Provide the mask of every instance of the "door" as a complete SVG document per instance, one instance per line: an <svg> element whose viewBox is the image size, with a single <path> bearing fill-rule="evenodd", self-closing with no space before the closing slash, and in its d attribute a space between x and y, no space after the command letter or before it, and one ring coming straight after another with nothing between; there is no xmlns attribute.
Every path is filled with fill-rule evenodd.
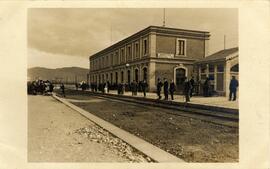
<svg viewBox="0 0 270 169"><path fill-rule="evenodd" d="M176 80L175 82L176 86L176 91L178 92L182 92L184 88L184 83L186 75L186 70L182 68L178 68L178 70L177 68L175 72L176 76L175 74Z"/></svg>

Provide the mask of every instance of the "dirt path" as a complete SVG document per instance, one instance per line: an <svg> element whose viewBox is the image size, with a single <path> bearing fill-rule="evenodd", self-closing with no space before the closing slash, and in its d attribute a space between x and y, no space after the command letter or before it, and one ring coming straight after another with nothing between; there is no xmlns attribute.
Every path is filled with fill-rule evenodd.
<svg viewBox="0 0 270 169"><path fill-rule="evenodd" d="M49 96L28 96L28 161L31 162L147 162L147 158L146 158L121 140L116 138L73 110Z"/></svg>

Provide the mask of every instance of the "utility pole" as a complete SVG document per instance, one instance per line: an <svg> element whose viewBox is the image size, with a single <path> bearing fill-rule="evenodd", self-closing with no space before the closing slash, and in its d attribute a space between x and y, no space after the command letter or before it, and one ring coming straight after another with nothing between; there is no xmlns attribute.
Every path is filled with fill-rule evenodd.
<svg viewBox="0 0 270 169"><path fill-rule="evenodd" d="M224 35L224 51L226 48L226 35Z"/></svg>
<svg viewBox="0 0 270 169"><path fill-rule="evenodd" d="M110 21L110 42L112 46L112 23Z"/></svg>
<svg viewBox="0 0 270 169"><path fill-rule="evenodd" d="M163 8L163 27L165 27L165 8Z"/></svg>

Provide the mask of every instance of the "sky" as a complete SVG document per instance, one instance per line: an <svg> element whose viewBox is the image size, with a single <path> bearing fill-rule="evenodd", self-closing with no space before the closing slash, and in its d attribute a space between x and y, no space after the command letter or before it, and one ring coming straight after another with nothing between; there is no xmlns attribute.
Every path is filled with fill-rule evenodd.
<svg viewBox="0 0 270 169"><path fill-rule="evenodd" d="M163 22L163 8L101 8L97 9L93 8L32 8L28 10L27 30L28 40L28 68L37 66L50 68L54 68L74 66L80 67L89 68L89 56L151 25L162 26ZM226 35L226 48L238 47L238 13L237 9L229 8L215 8L211 9L203 8L170 8L165 9L166 27L172 27L176 28L197 30L204 31L209 31L211 35L209 42L209 55L223 49L224 49L224 35Z"/></svg>

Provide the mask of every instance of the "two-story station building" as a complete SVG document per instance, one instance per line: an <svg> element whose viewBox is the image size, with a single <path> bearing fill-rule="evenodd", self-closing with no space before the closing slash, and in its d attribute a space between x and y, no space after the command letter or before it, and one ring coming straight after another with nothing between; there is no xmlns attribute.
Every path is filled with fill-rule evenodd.
<svg viewBox="0 0 270 169"><path fill-rule="evenodd" d="M149 91L155 91L156 89L157 78L158 79L168 78L168 81L174 80L178 91L182 90L184 77L190 77L195 73L194 66L195 62L206 57L208 53L208 41L210 36L209 32L164 27L154 26L150 26L128 37L89 57L90 63L89 81L90 83L94 82L98 84L108 81L112 84L116 83L130 83L134 80L138 82L145 79L149 85Z"/></svg>

